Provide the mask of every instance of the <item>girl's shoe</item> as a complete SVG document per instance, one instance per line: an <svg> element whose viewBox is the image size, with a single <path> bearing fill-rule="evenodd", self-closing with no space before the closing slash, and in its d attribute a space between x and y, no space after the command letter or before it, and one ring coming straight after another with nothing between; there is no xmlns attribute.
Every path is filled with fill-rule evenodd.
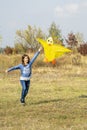
<svg viewBox="0 0 87 130"><path fill-rule="evenodd" d="M25 105L25 100L24 99L20 99L21 104Z"/></svg>

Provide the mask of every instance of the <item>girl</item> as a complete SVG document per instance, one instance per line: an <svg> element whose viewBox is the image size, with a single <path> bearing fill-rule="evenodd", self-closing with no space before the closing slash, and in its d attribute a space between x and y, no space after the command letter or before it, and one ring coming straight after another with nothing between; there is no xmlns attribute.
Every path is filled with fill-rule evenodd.
<svg viewBox="0 0 87 130"><path fill-rule="evenodd" d="M20 81L22 88L21 97L20 102L23 104L25 104L25 98L28 93L29 88L30 84L30 80L32 72L32 65L35 60L39 54L42 48L39 48L39 49L31 60L30 59L28 55L24 54L22 57L22 64L20 64L16 66L12 67L5 71L7 72L14 71L12 70L20 69L21 72Z"/></svg>

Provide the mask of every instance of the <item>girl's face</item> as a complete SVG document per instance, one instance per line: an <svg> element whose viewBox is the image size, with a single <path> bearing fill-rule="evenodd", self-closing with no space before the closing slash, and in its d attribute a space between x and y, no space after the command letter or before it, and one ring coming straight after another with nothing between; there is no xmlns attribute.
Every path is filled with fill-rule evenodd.
<svg viewBox="0 0 87 130"><path fill-rule="evenodd" d="M29 60L27 56L25 56L24 59L24 63L25 65L28 64Z"/></svg>

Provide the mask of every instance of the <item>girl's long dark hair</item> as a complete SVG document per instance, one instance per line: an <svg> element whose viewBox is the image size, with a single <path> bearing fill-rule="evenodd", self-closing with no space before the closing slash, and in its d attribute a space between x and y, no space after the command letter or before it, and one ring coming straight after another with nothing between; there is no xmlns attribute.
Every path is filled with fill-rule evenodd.
<svg viewBox="0 0 87 130"><path fill-rule="evenodd" d="M30 61L30 57L26 54L25 53L22 57L22 63L24 66L24 58L27 57L28 59L28 64Z"/></svg>

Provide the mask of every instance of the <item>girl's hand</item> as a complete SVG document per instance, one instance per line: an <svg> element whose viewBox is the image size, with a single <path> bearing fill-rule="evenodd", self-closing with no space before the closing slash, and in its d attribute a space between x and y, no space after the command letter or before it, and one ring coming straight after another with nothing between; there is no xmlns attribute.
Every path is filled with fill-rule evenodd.
<svg viewBox="0 0 87 130"><path fill-rule="evenodd" d="M4 71L7 73L8 73L8 70Z"/></svg>
<svg viewBox="0 0 87 130"><path fill-rule="evenodd" d="M42 47L41 47L38 49L39 53L42 49Z"/></svg>

